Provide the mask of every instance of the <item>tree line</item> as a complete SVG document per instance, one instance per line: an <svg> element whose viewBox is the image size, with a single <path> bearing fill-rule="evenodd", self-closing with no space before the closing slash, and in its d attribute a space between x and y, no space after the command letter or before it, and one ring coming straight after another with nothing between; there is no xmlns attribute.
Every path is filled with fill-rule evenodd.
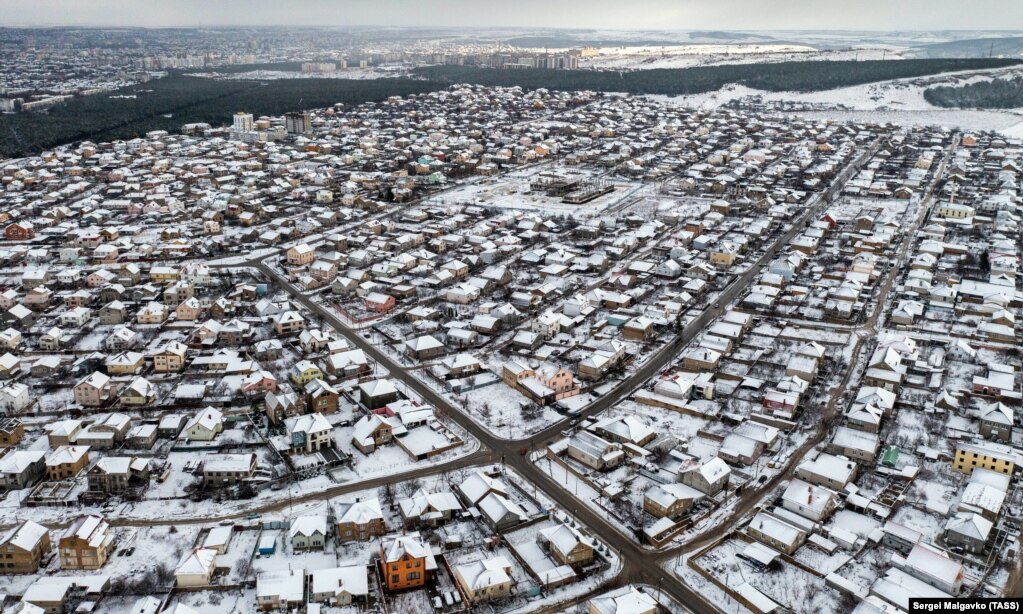
<svg viewBox="0 0 1023 614"><path fill-rule="evenodd" d="M427 80L499 86L520 86L526 89L590 90L647 94L682 95L710 92L732 83L769 91L819 91L894 79L912 78L955 71L995 68L1019 64L1021 60L994 58L936 59L845 61L795 61L774 63L703 66L675 69L654 69L629 71L589 70L519 69L500 70L461 66L430 66L417 69L415 73Z"/></svg>
<svg viewBox="0 0 1023 614"><path fill-rule="evenodd" d="M559 70L505 70L458 66L433 66L416 69L412 77L361 80L331 79L223 80L187 76L177 71L167 77L101 94L78 98L41 112L0 115L0 156L24 156L66 143L84 140L104 141L132 138L153 130L177 131L182 124L200 122L223 126L234 112L244 110L259 115L278 115L288 111L329 106L336 103L355 104L440 90L458 82L494 86L520 86L526 89L588 90L640 94L682 95L714 91L731 82L769 91L816 91L871 82L928 75L951 71L984 69L1019 64L1019 60L984 58L869 61L810 61L625 71Z"/></svg>
<svg viewBox="0 0 1023 614"><path fill-rule="evenodd" d="M957 86L939 86L926 89L923 94L924 98L932 105L948 108L966 108L999 109L1023 107L1023 78L1017 77L1010 79L996 79Z"/></svg>
<svg viewBox="0 0 1023 614"><path fill-rule="evenodd" d="M326 107L336 103L355 104L370 101L380 101L394 95L406 96L441 89L444 84L406 78L367 80L325 79L239 80L222 80L173 74L164 78L130 86L105 94L77 98L44 111L1 115L0 120L0 155L9 157L33 154L61 144L83 140L102 141L135 138L153 130L177 131L186 123L206 122L216 126L229 123L233 113L245 110L257 115L277 115L298 109Z"/></svg>

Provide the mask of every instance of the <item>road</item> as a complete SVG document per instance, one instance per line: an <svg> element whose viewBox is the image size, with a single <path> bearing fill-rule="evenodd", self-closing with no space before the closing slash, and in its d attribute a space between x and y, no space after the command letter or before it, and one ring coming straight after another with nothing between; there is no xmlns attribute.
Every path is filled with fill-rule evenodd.
<svg viewBox="0 0 1023 614"><path fill-rule="evenodd" d="M233 268L254 267L285 289L294 300L319 317L380 365L385 367L393 378L452 419L480 442L481 450L461 458L431 466L338 485L324 491L304 493L238 512L210 517L173 519L176 524L190 524L241 518L251 513L277 511L299 503L324 499L356 491L402 481L414 476L429 475L491 462L503 462L563 509L570 511L576 518L618 551L623 561L623 568L617 579L618 584L641 582L659 587L663 592L697 614L719 613L721 609L661 567L662 556L653 554L638 543L630 530L615 523L574 496L520 453L524 447L540 449L559 437L567 418L525 439L502 438L474 420L467 412L420 380L407 368L352 329L333 311L310 298L267 262L279 255L280 249L243 262L226 265ZM857 170L878 148L876 142L841 172L827 191L814 197L784 233L777 237L763 253L719 293L713 306L706 307L680 332L615 387L585 408L582 415L591 416L604 411L625 398L656 375L667 365L739 296L784 247L815 219ZM167 519L153 520L113 519L114 526L145 526L167 524ZM378 217L385 217L395 212L389 210Z"/></svg>
<svg viewBox="0 0 1023 614"><path fill-rule="evenodd" d="M659 586L666 593L698 614L721 612L719 608L659 565L659 558L641 546L625 528L613 523L568 492L519 452L528 445L538 449L560 436L566 421L557 423L527 439L517 440L500 437L474 420L461 408L411 374L408 369L352 329L330 309L311 299L273 267L267 264L265 257L245 264L257 268L287 291L294 300L327 323L356 347L389 371L391 376L424 400L440 410L474 436L486 448L563 509L570 510L578 519L617 550L623 558L623 570L618 579L623 583L640 581ZM880 142L876 141L843 170L826 192L819 194L759 258L733 280L719 295L714 306L706 308L677 335L611 391L585 408L583 414L588 416L604 411L626 397L656 374L717 317L722 313L723 307L735 300L782 248L798 235L830 202L848 180L877 149Z"/></svg>

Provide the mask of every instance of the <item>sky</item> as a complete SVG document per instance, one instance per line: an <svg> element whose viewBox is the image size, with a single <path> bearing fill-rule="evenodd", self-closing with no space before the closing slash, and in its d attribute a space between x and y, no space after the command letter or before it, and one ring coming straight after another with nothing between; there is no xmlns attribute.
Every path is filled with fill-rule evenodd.
<svg viewBox="0 0 1023 614"><path fill-rule="evenodd" d="M0 26L51 25L171 27L176 26L283 25L365 26L540 27L670 30L716 29L755 30L843 29L890 30L982 29L1023 30L1023 0L511 0L16 0L0 0Z"/></svg>

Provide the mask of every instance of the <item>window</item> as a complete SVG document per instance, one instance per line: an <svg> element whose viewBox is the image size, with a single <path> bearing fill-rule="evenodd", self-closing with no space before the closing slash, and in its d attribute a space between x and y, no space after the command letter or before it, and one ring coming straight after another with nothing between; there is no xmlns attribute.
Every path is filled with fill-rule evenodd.
<svg viewBox="0 0 1023 614"><path fill-rule="evenodd" d="M399 581L399 576L397 575L392 575L391 578L391 584L397 584Z"/></svg>
<svg viewBox="0 0 1023 614"><path fill-rule="evenodd" d="M412 581L417 580L421 577L419 572L411 572L406 575L407 580Z"/></svg>

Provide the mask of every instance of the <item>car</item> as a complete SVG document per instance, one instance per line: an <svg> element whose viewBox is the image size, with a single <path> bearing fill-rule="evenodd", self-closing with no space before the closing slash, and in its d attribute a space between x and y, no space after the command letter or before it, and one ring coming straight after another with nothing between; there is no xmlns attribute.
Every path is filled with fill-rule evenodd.
<svg viewBox="0 0 1023 614"><path fill-rule="evenodd" d="M572 436L574 432L573 429L565 429L560 432L562 436L567 438Z"/></svg>

